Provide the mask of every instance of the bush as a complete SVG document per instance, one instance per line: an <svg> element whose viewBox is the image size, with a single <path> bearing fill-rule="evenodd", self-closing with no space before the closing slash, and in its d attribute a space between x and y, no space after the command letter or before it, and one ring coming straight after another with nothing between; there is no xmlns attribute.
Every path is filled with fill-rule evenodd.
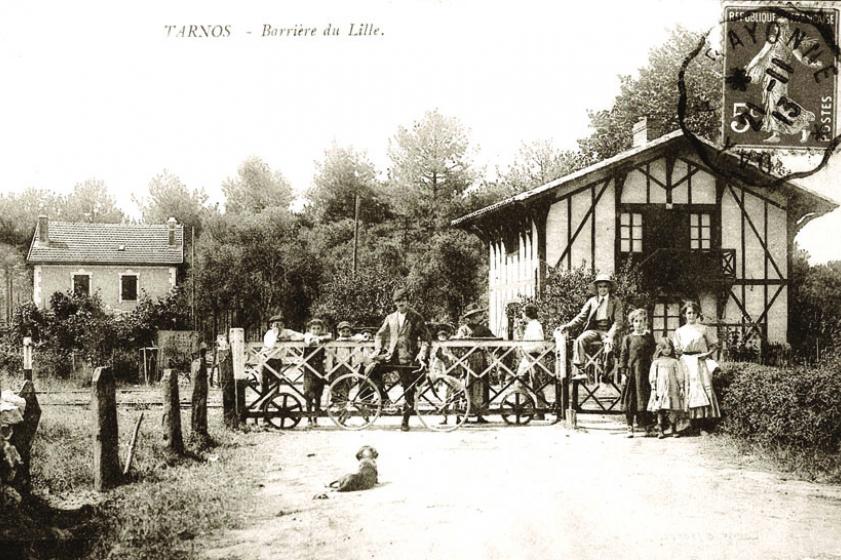
<svg viewBox="0 0 841 560"><path fill-rule="evenodd" d="M841 359L823 362L813 367L801 366L789 368L779 368L747 363L726 363L717 384L724 413L723 429L735 436L759 443L834 453L840 451L841 433Z"/></svg>

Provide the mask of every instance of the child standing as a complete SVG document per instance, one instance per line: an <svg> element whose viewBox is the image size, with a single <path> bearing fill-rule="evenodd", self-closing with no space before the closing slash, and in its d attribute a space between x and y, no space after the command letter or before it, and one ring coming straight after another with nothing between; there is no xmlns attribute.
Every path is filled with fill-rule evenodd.
<svg viewBox="0 0 841 560"><path fill-rule="evenodd" d="M648 405L650 390L647 375L649 371L655 346L654 339L647 327L647 313L645 309L639 308L630 313L629 318L633 331L624 337L621 345L619 365L627 378L622 392L621 401L626 418L627 428L627 437L634 438L634 422L636 418L637 425L647 431L650 427L646 410Z"/></svg>
<svg viewBox="0 0 841 560"><path fill-rule="evenodd" d="M322 343L331 339L331 335L325 332L325 325L321 319L314 318L308 323L307 332L304 336L305 347L304 352L304 394L306 402L306 409L309 426L317 426L317 414L320 410L320 403L326 380L325 365L325 350L317 347Z"/></svg>
<svg viewBox="0 0 841 560"><path fill-rule="evenodd" d="M649 374L649 381L651 389L651 394L648 406L648 411L657 413L658 427L658 438L662 440L665 436L665 431L671 421L673 437L679 437L678 422L684 407L685 376L681 364L674 356L674 347L672 342L668 337L663 337L658 341L657 354L652 363Z"/></svg>

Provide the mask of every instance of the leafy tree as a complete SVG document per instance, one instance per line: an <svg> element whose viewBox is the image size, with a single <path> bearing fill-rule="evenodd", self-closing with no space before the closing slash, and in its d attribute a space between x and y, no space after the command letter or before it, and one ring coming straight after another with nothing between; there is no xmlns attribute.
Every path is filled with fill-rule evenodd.
<svg viewBox="0 0 841 560"><path fill-rule="evenodd" d="M433 234L420 248L417 255L413 260L407 285L416 296L418 307L428 318L455 322L464 308L470 303L476 301L485 284L487 276L487 268L486 257L481 242L473 236L461 231L453 230L444 230Z"/></svg>
<svg viewBox="0 0 841 560"><path fill-rule="evenodd" d="M64 200L62 217L64 221L76 222L109 223L121 223L125 217L124 213L117 207L104 182L97 179L89 179L75 185L73 192Z"/></svg>
<svg viewBox="0 0 841 560"><path fill-rule="evenodd" d="M208 211L206 206L208 198L203 189L190 189L176 176L165 170L153 177L148 186L148 195L139 198L134 196L135 201L141 209L143 222L150 224L159 224L166 223L169 218L173 217L188 230L195 226L197 234L200 232L202 221Z"/></svg>
<svg viewBox="0 0 841 560"><path fill-rule="evenodd" d="M814 266L809 265L807 252L797 247L792 263L791 277L789 297L790 297L789 338L795 354L809 361L816 357L818 353L822 355L837 353L841 350L841 260Z"/></svg>
<svg viewBox="0 0 841 560"><path fill-rule="evenodd" d="M391 297L394 290L405 282L403 277L387 269L363 268L354 275L348 270L337 270L323 286L320 296L313 306L313 315L320 317L334 325L341 321L346 320L357 326L379 326L385 316L393 310Z"/></svg>
<svg viewBox="0 0 841 560"><path fill-rule="evenodd" d="M226 212L237 213L259 213L269 208L279 207L287 210L293 198L291 186L279 171L273 171L268 164L257 157L250 157L240 166L236 177L225 180L222 186L226 199Z"/></svg>
<svg viewBox="0 0 841 560"><path fill-rule="evenodd" d="M387 204L383 199L382 187L378 184L376 169L364 154L357 152L351 148L343 148L334 144L325 153L323 162L317 163L317 171L313 186L308 193L308 197L319 221L335 221L355 217L355 196L361 198L360 219L369 222L380 222L388 216Z"/></svg>
<svg viewBox="0 0 841 560"><path fill-rule="evenodd" d="M589 111L590 125L594 130L590 136L579 141L580 149L585 156L596 161L608 158L630 147L632 136L632 126L644 116L648 119L649 137L654 138L679 128L677 105L679 97L678 82L679 69L688 55L697 47L701 35L678 26L663 45L651 50L648 62L640 71L638 77L620 76L620 93L615 99L611 110ZM718 138L721 119L722 79L721 63L699 53L690 63L686 73L687 107L685 122L691 131L714 141Z"/></svg>
<svg viewBox="0 0 841 560"><path fill-rule="evenodd" d="M454 204L465 190L474 182L475 176L469 160L469 142L466 130L457 119L446 117L436 110L427 113L409 129L401 126L389 144L389 153L392 163L389 173L392 207L402 216L419 221L425 227L444 227L457 208Z"/></svg>
<svg viewBox="0 0 841 560"><path fill-rule="evenodd" d="M61 216L62 208L62 198L47 190L33 188L29 188L20 193L0 194L0 243L4 243L15 247L25 255L33 236L39 215L44 214L54 219Z"/></svg>
<svg viewBox="0 0 841 560"><path fill-rule="evenodd" d="M579 152L558 149L548 140L542 139L522 144L515 159L511 163L501 177L501 182L509 188L512 195L540 186L584 167L593 162Z"/></svg>

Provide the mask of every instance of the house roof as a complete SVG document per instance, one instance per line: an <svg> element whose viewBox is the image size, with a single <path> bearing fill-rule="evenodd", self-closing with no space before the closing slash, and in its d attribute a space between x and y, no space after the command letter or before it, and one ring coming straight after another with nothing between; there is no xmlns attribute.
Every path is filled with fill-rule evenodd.
<svg viewBox="0 0 841 560"><path fill-rule="evenodd" d="M183 226L175 225L175 244L171 247L168 242L168 228L167 224L159 225L114 224L56 222L51 221L47 224L49 241L45 243L40 241L40 223L36 228L26 261L32 264L63 263L162 265L174 265L183 263L183 251L184 235Z"/></svg>
<svg viewBox="0 0 841 560"><path fill-rule="evenodd" d="M515 195L451 221L451 226L465 226L481 218L489 216L502 209L518 205L568 186L572 187L611 171L616 168L638 159L642 160L670 144L680 142L689 143L688 139L681 130L675 130L643 145L631 148L614 156L549 182L531 190ZM798 195L808 200L826 213L840 206L837 202L792 181L788 181L784 183ZM722 152L720 147L705 139L697 137L706 149L719 153L725 153L735 163L739 162L739 156L731 151ZM753 166L752 172L763 175L767 179L779 178Z"/></svg>

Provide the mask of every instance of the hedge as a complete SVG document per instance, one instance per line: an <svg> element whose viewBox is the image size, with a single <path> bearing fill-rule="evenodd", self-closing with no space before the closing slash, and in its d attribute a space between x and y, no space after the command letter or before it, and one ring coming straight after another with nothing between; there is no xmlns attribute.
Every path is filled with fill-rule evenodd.
<svg viewBox="0 0 841 560"><path fill-rule="evenodd" d="M813 366L799 366L780 368L748 363L724 363L715 384L721 401L724 417L721 429L738 437L761 443L834 453L841 451L841 358L836 357Z"/></svg>

